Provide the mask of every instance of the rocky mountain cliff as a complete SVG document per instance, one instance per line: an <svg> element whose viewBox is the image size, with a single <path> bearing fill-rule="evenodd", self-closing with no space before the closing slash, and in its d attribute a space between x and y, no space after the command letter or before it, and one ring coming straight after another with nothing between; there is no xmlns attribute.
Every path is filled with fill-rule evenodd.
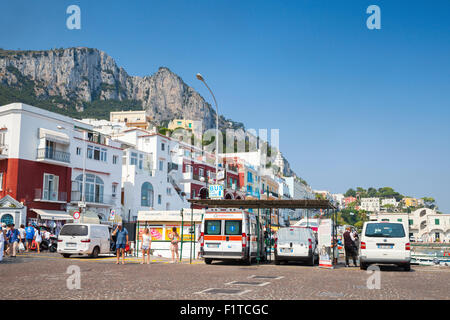
<svg viewBox="0 0 450 320"><path fill-rule="evenodd" d="M27 89L38 101L53 101L59 109L66 109L72 115L69 109L73 108L82 115L95 102L112 102L111 106L117 106L124 102L123 106L133 109L146 109L151 117L157 122L179 118L203 120L205 128L215 127L215 111L194 89L190 87L178 76L167 68L162 67L154 74L150 76L140 77L128 75L126 71L115 63L114 59L102 51L95 49L79 47L73 48L42 51L12 51L0 50L0 83L10 88ZM220 121L222 127L238 127L243 125L226 120L222 117ZM105 113L104 117L108 118L109 112L108 108L104 108Z"/></svg>
<svg viewBox="0 0 450 320"><path fill-rule="evenodd" d="M16 102L22 102L77 118L89 117L109 119L109 112L119 110L141 110L145 109L155 122L160 124L176 118L202 120L205 129L214 128L216 114L214 109L192 88L185 83L181 78L166 67L161 67L154 75L142 77L131 76L122 68L117 65L113 58L104 52L97 49L81 47L74 48L31 51L0 50L0 105ZM241 122L235 122L221 116L219 122L220 128L245 128ZM289 176L294 173L285 159L284 173Z"/></svg>

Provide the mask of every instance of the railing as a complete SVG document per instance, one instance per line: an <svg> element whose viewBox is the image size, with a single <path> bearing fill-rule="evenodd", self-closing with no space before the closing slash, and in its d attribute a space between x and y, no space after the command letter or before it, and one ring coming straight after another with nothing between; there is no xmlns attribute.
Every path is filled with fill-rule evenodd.
<svg viewBox="0 0 450 320"><path fill-rule="evenodd" d="M58 161L68 163L70 163L70 153L56 150L51 148L44 148L42 149L38 149L37 152L37 159L46 159Z"/></svg>
<svg viewBox="0 0 450 320"><path fill-rule="evenodd" d="M8 145L6 144L0 144L0 155L3 156L7 156L8 154Z"/></svg>
<svg viewBox="0 0 450 320"><path fill-rule="evenodd" d="M183 179L186 180L194 180L201 181L200 178L201 178L200 175L196 174L195 174L192 172L184 172L183 175ZM206 176L205 178L204 176L204 180L203 182L207 180Z"/></svg>
<svg viewBox="0 0 450 320"><path fill-rule="evenodd" d="M107 195L96 193L89 193L89 192L85 194L85 202L90 203L99 204L110 205L114 205L115 201L116 201L117 197L116 195ZM72 191L71 196L71 201L73 202L77 202L82 201L82 192L78 191Z"/></svg>
<svg viewBox="0 0 450 320"><path fill-rule="evenodd" d="M168 162L168 165L167 172L170 172L172 170L178 170L178 164L172 162Z"/></svg>
<svg viewBox="0 0 450 320"><path fill-rule="evenodd" d="M67 192L57 192L49 190L35 189L35 200L38 201L59 201L66 202L67 200Z"/></svg>

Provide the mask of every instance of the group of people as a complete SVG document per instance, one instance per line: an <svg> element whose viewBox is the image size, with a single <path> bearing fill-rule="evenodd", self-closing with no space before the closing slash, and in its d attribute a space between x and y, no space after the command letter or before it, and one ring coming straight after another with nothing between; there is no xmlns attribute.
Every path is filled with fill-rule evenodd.
<svg viewBox="0 0 450 320"><path fill-rule="evenodd" d="M123 227L122 223L119 223L114 231L113 230L112 236L115 237L116 251L116 255L117 259L116 264L120 264L120 257L122 257L122 264L126 263L125 262L125 254L128 250L130 244L127 229ZM146 227L142 235L142 245L141 249L142 253L142 259L141 264L150 264L151 237L150 229ZM178 243L182 240L178 233L176 227L172 227L172 231L169 235L170 243L171 241L170 247L172 258L171 263L176 263L179 259Z"/></svg>
<svg viewBox="0 0 450 320"><path fill-rule="evenodd" d="M50 232L46 231L41 233L40 229L30 224L26 227L22 224L19 229L15 229L15 224L11 224L7 225L3 222L0 228L0 261L2 261L4 254L15 258L19 250L22 250L27 252L31 250L35 250L40 254L40 245L44 236L45 240L50 238Z"/></svg>

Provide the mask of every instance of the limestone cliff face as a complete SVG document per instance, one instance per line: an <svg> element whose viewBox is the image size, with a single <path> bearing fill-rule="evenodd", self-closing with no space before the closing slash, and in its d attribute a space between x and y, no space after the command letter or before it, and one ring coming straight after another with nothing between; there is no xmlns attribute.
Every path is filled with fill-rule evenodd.
<svg viewBox="0 0 450 320"><path fill-rule="evenodd" d="M39 51L26 51L0 50L0 83L9 87L16 87L29 94L28 90L33 90L32 94L38 99L49 101L56 106L58 111L63 113L70 103L75 106L76 111L82 112L87 103L98 101L113 102L122 101L137 101L156 122L178 118L202 120L204 129L215 128L215 110L194 89L190 87L177 75L167 68L161 67L154 75L142 77L128 75L124 69L118 66L112 57L100 50L82 47ZM220 118L219 124L221 128L244 128L243 124ZM285 161L284 171L285 175L293 175L289 163ZM6 103L27 101L7 101Z"/></svg>
<svg viewBox="0 0 450 320"><path fill-rule="evenodd" d="M73 101L79 101L79 111L82 111L82 102L91 102L97 100L135 100L141 102L143 107L156 121L167 120L184 117L188 119L203 120L205 128L214 127L215 112L207 102L193 89L183 82L181 78L167 68L161 67L154 75L143 77L131 76L122 68L117 66L113 58L101 50L79 47L74 48L39 51L0 51L0 83L12 86L19 86L23 76L35 83L34 89L36 96L43 98L51 96L57 96ZM221 120L223 126L225 121Z"/></svg>

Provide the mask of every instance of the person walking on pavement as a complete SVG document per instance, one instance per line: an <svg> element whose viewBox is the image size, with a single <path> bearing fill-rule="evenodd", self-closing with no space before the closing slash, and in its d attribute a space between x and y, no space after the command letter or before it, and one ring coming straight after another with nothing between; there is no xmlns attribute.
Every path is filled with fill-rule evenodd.
<svg viewBox="0 0 450 320"><path fill-rule="evenodd" d="M151 240L151 236L150 232L148 228L145 228L144 232L142 236L142 242L143 240L142 247L142 260L141 264L146 264L144 263L150 264L150 258ZM146 253L147 255L147 263L146 260Z"/></svg>
<svg viewBox="0 0 450 320"><path fill-rule="evenodd" d="M343 235L344 240L345 258L345 264L347 268L349 265L349 259L351 255L355 268L357 265L356 259L357 259L355 250L356 246L354 240L355 240L353 235L350 230L350 227L347 227L346 230Z"/></svg>
<svg viewBox="0 0 450 320"><path fill-rule="evenodd" d="M201 257L201 244L203 240L203 238L200 231L199 233L198 231L198 236L197 240L198 248L199 248L197 254L197 259L200 259Z"/></svg>
<svg viewBox="0 0 450 320"><path fill-rule="evenodd" d="M7 245L7 240L6 236L7 230L6 223L2 223L0 229L3 235L3 239L4 241L3 246L3 250L2 255L6 255Z"/></svg>
<svg viewBox="0 0 450 320"><path fill-rule="evenodd" d="M19 229L20 239L21 245L19 245L19 251L24 249L26 246L26 237L25 226L22 224L21 224Z"/></svg>
<svg viewBox="0 0 450 320"><path fill-rule="evenodd" d="M3 230L5 224L2 224L2 226L0 226L0 263L3 259L4 250L4 246L6 238L5 234L5 230Z"/></svg>
<svg viewBox="0 0 450 320"><path fill-rule="evenodd" d="M114 236L116 236L116 244L117 260L116 264L119 264L120 256L121 253L122 255L122 264L126 263L125 262L125 248L129 243L128 232L126 228L123 228L122 223L118 223L117 227L116 228L112 234Z"/></svg>
<svg viewBox="0 0 450 320"><path fill-rule="evenodd" d="M16 257L16 253L18 248L18 244L20 240L20 234L18 230L13 227L16 225L12 224L10 225L10 229L7 234L7 237L9 244L8 252L11 257Z"/></svg>
<svg viewBox="0 0 450 320"><path fill-rule="evenodd" d="M25 227L26 239L26 252L28 252L29 251L32 244L34 238L34 234L35 230L31 224L30 222L27 227L26 229Z"/></svg>
<svg viewBox="0 0 450 320"><path fill-rule="evenodd" d="M172 232L169 236L170 241L171 239L171 243L170 247L172 256L172 262L170 263L176 263L179 259L178 244L180 240L180 237L177 232L176 227L174 227L172 228ZM175 254L176 256L176 261L175 258Z"/></svg>
<svg viewBox="0 0 450 320"><path fill-rule="evenodd" d="M40 245L42 241L42 236L39 228L38 226L35 230L34 236L34 240L36 244L36 248L38 255L40 252Z"/></svg>

